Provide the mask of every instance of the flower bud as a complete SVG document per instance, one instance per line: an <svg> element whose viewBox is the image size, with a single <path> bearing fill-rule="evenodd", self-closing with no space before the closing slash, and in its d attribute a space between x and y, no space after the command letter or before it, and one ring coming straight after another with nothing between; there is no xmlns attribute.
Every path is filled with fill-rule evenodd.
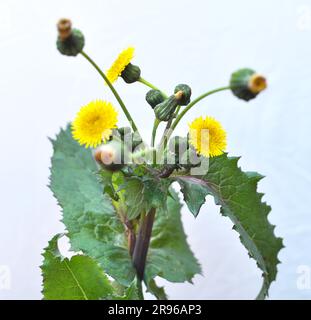
<svg viewBox="0 0 311 320"><path fill-rule="evenodd" d="M184 84L180 84L176 86L174 92L175 94L181 91L182 93L179 97L178 101L180 106L188 105L190 101L191 93L191 89L188 85Z"/></svg>
<svg viewBox="0 0 311 320"><path fill-rule="evenodd" d="M129 63L122 72L121 75L121 76L126 83L133 83L137 81L140 77L141 73L141 71L139 67L130 63Z"/></svg>
<svg viewBox="0 0 311 320"><path fill-rule="evenodd" d="M57 48L61 54L69 56L75 56L80 53L83 49L85 42L83 34L79 30L75 29L72 29L72 25L70 20L68 19L60 19L57 25L58 32L58 36L56 44L57 44Z"/></svg>
<svg viewBox="0 0 311 320"><path fill-rule="evenodd" d="M247 69L241 69L233 73L231 77L230 84L231 89L234 95L243 100L248 101L255 98L257 95L267 87L267 83L265 77L256 73L254 70L245 68Z"/></svg>
<svg viewBox="0 0 311 320"><path fill-rule="evenodd" d="M169 121L173 116L177 106L178 106L179 102L178 102L183 94L182 91L178 91L178 92L168 98L161 103L156 105L154 109L155 114L157 119L161 121Z"/></svg>
<svg viewBox="0 0 311 320"><path fill-rule="evenodd" d="M164 98L162 93L158 90L155 90L153 89L148 91L145 98L149 105L154 109L156 105L164 101Z"/></svg>

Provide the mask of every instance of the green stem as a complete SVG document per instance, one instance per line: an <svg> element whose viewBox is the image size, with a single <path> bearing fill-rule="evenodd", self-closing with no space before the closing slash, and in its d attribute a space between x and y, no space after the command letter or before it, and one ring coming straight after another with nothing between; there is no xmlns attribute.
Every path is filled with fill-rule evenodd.
<svg viewBox="0 0 311 320"><path fill-rule="evenodd" d="M147 86L152 89L160 91L165 99L167 98L167 95L159 89L157 87L146 80L143 78L141 77L137 80L141 83Z"/></svg>
<svg viewBox="0 0 311 320"><path fill-rule="evenodd" d="M156 136L157 130L160 123L160 121L156 118L155 118L152 132L151 145L152 148L154 148ZM156 158L157 154L156 150L153 150L153 165L157 164L156 163Z"/></svg>
<svg viewBox="0 0 311 320"><path fill-rule="evenodd" d="M225 86L227 87L223 87L212 90L205 93L201 95L194 100L187 106L184 108L173 123L171 127L171 129L166 140L167 142L172 133L175 129L180 121L183 117L193 106L206 97L215 93L222 91L229 90L230 88L230 86Z"/></svg>
<svg viewBox="0 0 311 320"><path fill-rule="evenodd" d="M111 90L121 107L130 124L131 125L134 132L138 132L137 126L136 125L130 114L127 109L124 103L119 95L107 77L93 60L83 51L81 51L81 53L93 66L98 72L105 81Z"/></svg>
<svg viewBox="0 0 311 320"><path fill-rule="evenodd" d="M143 78L141 76L138 81L143 84L152 89L160 91L164 98L165 98L166 100L167 96L164 92L159 89L154 85ZM157 119L154 120L154 121L152 133L151 142L151 147L154 147L155 143L156 135L158 127L160 123L161 122ZM156 154L154 151L153 160L154 165L155 163L156 159Z"/></svg>
<svg viewBox="0 0 311 320"><path fill-rule="evenodd" d="M142 282L137 276L137 284L138 296L139 300L144 300L144 296L142 286Z"/></svg>
<svg viewBox="0 0 311 320"><path fill-rule="evenodd" d="M156 118L154 121L153 129L152 132L151 147L154 147L155 143L156 133L158 127L160 123L160 121Z"/></svg>
<svg viewBox="0 0 311 320"><path fill-rule="evenodd" d="M138 233L136 238L135 247L133 253L132 260L134 268L135 266L137 278L141 281L144 279L144 273L145 269L148 250L149 248L152 231L156 210L155 208L151 208L148 213L142 213L140 219L140 223Z"/></svg>

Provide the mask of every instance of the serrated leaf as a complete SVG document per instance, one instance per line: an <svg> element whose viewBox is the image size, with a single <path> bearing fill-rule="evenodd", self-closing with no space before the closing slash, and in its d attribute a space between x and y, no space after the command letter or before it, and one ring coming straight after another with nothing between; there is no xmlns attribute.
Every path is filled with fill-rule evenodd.
<svg viewBox="0 0 311 320"><path fill-rule="evenodd" d="M208 191L206 187L199 184L191 183L189 183L181 179L177 180L179 181L181 187L181 191L183 194L185 203L187 204L188 208L192 214L196 217L199 213L201 207L204 203L205 202L205 198L208 194Z"/></svg>
<svg viewBox="0 0 311 320"><path fill-rule="evenodd" d="M60 234L53 237L48 246L43 253L44 259L43 265L41 267L43 278L43 291L44 299L49 300L96 300L101 299L110 295L113 293L113 288L109 280L99 265L94 260L89 257L81 255L74 256L70 259L63 257L58 250L58 241Z"/></svg>
<svg viewBox="0 0 311 320"><path fill-rule="evenodd" d="M135 272L128 252L126 240L124 236L124 228L117 216L108 195L103 193L104 186L100 183L98 175L96 164L92 157L91 151L80 146L73 139L71 133L70 126L65 130L61 130L56 140L52 141L54 150L52 159L51 178L50 187L63 210L63 221L67 229L73 251L78 251L82 250L85 254L97 260L106 272L118 281L126 286L130 284L135 275Z"/></svg>
<svg viewBox="0 0 311 320"><path fill-rule="evenodd" d="M214 197L216 204L221 206L221 212L224 216L228 216L234 224L234 228L240 235L241 241L248 251L250 256L256 260L258 266L263 272L263 285L256 299L263 299L267 296L270 283L275 280L277 272L277 265L279 261L277 257L279 252L283 246L281 238L274 237L274 226L270 224L267 217L271 209L267 204L262 202L262 194L257 193L257 185L262 176L254 172L248 173L243 172L237 165L239 158L231 158L224 155L210 159L209 169L206 175L199 178L195 177L181 177L177 179L184 185L187 184L187 190L199 185ZM201 201L206 197L203 191Z"/></svg>
<svg viewBox="0 0 311 320"><path fill-rule="evenodd" d="M153 179L148 177L143 179L144 185L144 193L145 201L147 204L147 211L148 211L152 208L160 209L160 210L164 211L168 210L166 205L167 201L168 189L171 183L172 182L168 179Z"/></svg>
<svg viewBox="0 0 311 320"><path fill-rule="evenodd" d="M191 281L195 274L202 272L200 266L193 254L187 242L187 238L184 232L181 219L181 204L180 204L176 194L175 195L175 200L169 197L167 200L167 208L168 214L160 210L156 212L156 217L152 233L152 236L146 265L145 276L147 283L156 276L162 277L172 282L178 282ZM175 194L172 190L171 194Z"/></svg>

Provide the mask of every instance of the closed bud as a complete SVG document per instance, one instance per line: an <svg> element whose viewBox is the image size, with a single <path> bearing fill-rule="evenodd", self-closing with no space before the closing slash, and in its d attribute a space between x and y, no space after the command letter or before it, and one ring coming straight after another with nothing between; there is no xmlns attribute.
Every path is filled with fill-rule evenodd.
<svg viewBox="0 0 311 320"><path fill-rule="evenodd" d="M256 73L254 70L245 68L246 69L241 69L233 73L231 77L230 84L231 89L234 95L243 100L248 101L255 98L257 95L267 87L267 83L265 77Z"/></svg>
<svg viewBox="0 0 311 320"><path fill-rule="evenodd" d="M61 54L69 56L75 56L80 53L83 49L85 42L82 32L76 29L72 29L72 25L70 20L68 19L60 19L57 25L58 33L57 43L56 41L57 48Z"/></svg>
<svg viewBox="0 0 311 320"><path fill-rule="evenodd" d="M156 105L164 101L164 98L162 93L158 90L155 90L153 89L148 91L145 98L149 105L154 109Z"/></svg>
<svg viewBox="0 0 311 320"><path fill-rule="evenodd" d="M133 83L139 80L141 73L141 71L139 67L130 63L129 63L122 72L121 75L121 76L126 83Z"/></svg>
<svg viewBox="0 0 311 320"><path fill-rule="evenodd" d="M169 121L174 115L175 110L179 103L177 102L182 94L181 90L175 94L171 96L159 104L158 103L154 109L154 110L156 118L161 121Z"/></svg>

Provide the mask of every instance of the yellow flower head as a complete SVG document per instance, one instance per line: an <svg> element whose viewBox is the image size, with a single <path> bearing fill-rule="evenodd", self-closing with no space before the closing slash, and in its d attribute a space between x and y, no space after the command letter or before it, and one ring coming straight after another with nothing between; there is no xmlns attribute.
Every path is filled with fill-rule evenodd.
<svg viewBox="0 0 311 320"><path fill-rule="evenodd" d="M106 142L107 139L111 136L113 128L116 128L117 118L117 112L111 103L105 101L99 100L95 100L86 105L81 108L72 124L72 132L74 139L78 141L81 145L85 145L87 147L95 147L99 145L102 141Z"/></svg>
<svg viewBox="0 0 311 320"><path fill-rule="evenodd" d="M212 157L220 155L224 152L227 144L226 139L226 132L222 127L220 123L211 117L207 117L204 119L201 117L194 120L189 126L190 129L189 134L190 134L189 141L194 147L198 153L206 157Z"/></svg>
<svg viewBox="0 0 311 320"><path fill-rule="evenodd" d="M122 72L131 61L133 58L135 49L133 47L129 47L121 52L110 68L106 73L108 78L111 83L115 82Z"/></svg>

